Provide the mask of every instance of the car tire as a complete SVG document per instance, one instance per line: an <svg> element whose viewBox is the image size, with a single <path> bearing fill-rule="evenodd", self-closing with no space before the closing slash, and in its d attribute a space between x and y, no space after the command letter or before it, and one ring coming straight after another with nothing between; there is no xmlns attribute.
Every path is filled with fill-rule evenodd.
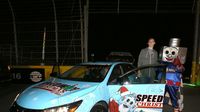
<svg viewBox="0 0 200 112"><path fill-rule="evenodd" d="M108 112L108 109L106 104L102 103L97 103L91 110L90 112Z"/></svg>

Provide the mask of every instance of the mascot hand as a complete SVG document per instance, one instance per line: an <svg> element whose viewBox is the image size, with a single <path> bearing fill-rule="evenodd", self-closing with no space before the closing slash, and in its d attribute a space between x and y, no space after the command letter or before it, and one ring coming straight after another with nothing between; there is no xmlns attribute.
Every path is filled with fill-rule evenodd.
<svg viewBox="0 0 200 112"><path fill-rule="evenodd" d="M181 62L179 57L178 56L174 59L173 64L180 67L180 66L184 66L183 65Z"/></svg>
<svg viewBox="0 0 200 112"><path fill-rule="evenodd" d="M183 72L185 69L182 63L181 62L179 57L177 56L178 57L174 59L173 64L178 68L176 69L180 72Z"/></svg>
<svg viewBox="0 0 200 112"><path fill-rule="evenodd" d="M175 57L173 64L176 66L178 71L183 72L185 69L182 63L181 62L179 57L177 57L176 59Z"/></svg>
<svg viewBox="0 0 200 112"><path fill-rule="evenodd" d="M177 66L177 70L181 72L183 72L185 69L183 65L179 66Z"/></svg>

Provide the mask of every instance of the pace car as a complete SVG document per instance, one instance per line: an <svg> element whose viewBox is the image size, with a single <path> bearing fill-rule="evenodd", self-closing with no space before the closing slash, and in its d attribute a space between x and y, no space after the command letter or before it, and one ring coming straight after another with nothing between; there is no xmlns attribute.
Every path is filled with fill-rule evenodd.
<svg viewBox="0 0 200 112"><path fill-rule="evenodd" d="M10 108L10 112L109 112L162 112L165 88L165 84L159 83L155 83L149 84L142 81L141 74L141 70L147 68L135 68L131 63L125 62L89 62L85 63L82 63L75 66L70 69L62 74L57 75L53 75L49 80L38 83L31 86L26 89L22 92L17 95L11 107ZM151 69L155 69L152 66Z"/></svg>

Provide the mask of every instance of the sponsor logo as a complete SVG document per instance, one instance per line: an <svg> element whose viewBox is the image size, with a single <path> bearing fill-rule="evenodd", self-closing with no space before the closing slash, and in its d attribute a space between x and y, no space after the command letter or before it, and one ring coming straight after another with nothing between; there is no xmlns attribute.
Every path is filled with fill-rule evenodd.
<svg viewBox="0 0 200 112"><path fill-rule="evenodd" d="M41 73L37 71L34 71L30 73L30 77L31 81L36 82L38 82L42 80L42 74Z"/></svg>
<svg viewBox="0 0 200 112"><path fill-rule="evenodd" d="M162 108L163 106L163 104L164 96L160 95L144 95L138 94L137 97L136 102L137 100L137 107L140 108Z"/></svg>
<svg viewBox="0 0 200 112"><path fill-rule="evenodd" d="M74 85L71 85L59 83L53 82L46 82L41 84L40 84L34 87L35 88L37 88L49 91L52 93L59 95L61 95L65 92L69 91L73 91L81 88L76 87L77 85L78 84Z"/></svg>
<svg viewBox="0 0 200 112"><path fill-rule="evenodd" d="M166 72L174 72L172 73L176 72L175 69L171 68L166 68Z"/></svg>

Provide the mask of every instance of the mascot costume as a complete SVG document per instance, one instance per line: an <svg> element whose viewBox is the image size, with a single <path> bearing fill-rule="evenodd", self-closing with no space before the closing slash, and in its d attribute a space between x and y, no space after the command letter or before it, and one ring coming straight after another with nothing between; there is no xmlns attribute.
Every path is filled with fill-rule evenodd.
<svg viewBox="0 0 200 112"><path fill-rule="evenodd" d="M181 112L183 108L183 103L182 86L183 88L182 79L182 72L184 71L184 67L183 64L184 64L186 60L187 48L181 47L179 47L180 41L180 39L176 38L171 38L169 44L169 46L164 46L160 54L161 59L161 63L165 64L166 66L166 74L165 78L166 82L166 88L165 97L166 95L165 103L172 105L174 109L174 112ZM158 76L158 79L161 79L161 76Z"/></svg>

